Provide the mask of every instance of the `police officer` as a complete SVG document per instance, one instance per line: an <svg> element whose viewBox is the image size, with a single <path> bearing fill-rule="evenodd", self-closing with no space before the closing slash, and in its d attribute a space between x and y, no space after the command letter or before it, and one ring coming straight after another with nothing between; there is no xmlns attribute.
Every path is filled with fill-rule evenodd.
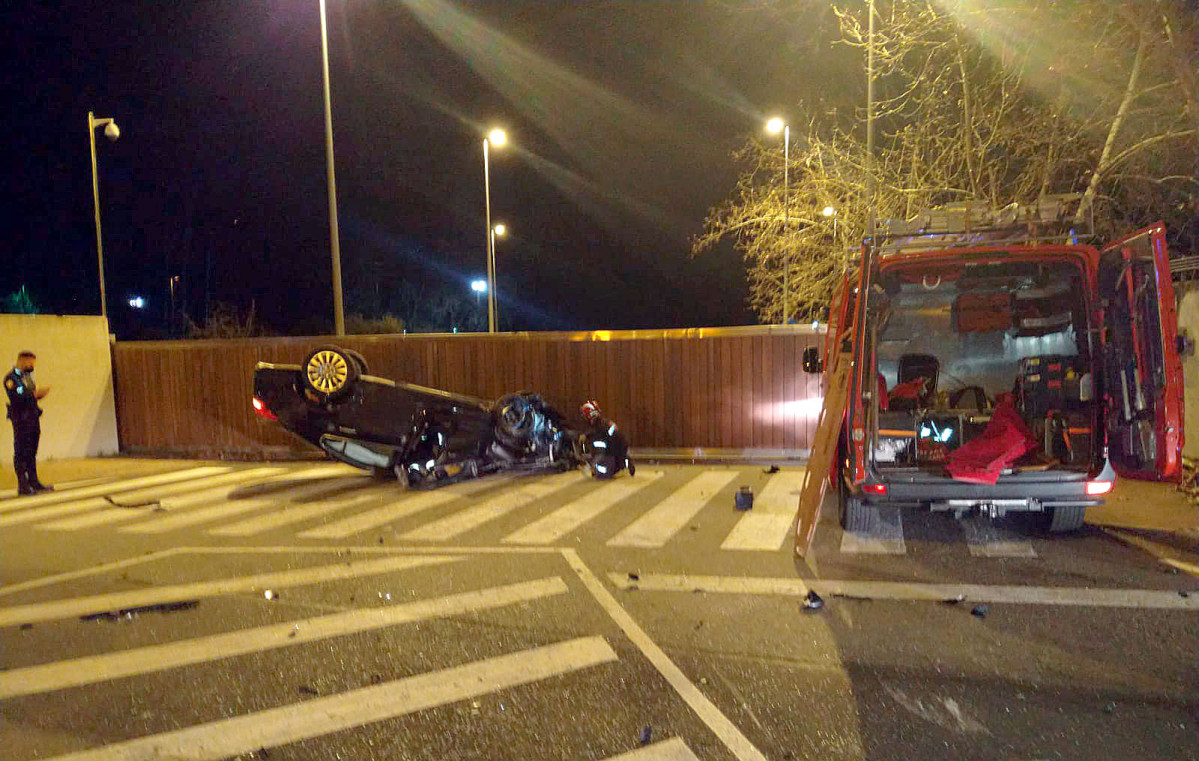
<svg viewBox="0 0 1199 761"><path fill-rule="evenodd" d="M14 431L14 464L18 481L18 494L29 495L44 491L52 491L52 487L44 485L39 481L36 469L36 457L40 436L40 418L42 411L37 402L49 392L49 387L38 389L33 378L36 356L32 351L23 351L18 354L16 366L5 376L3 383L8 399L7 417L11 420Z"/></svg>

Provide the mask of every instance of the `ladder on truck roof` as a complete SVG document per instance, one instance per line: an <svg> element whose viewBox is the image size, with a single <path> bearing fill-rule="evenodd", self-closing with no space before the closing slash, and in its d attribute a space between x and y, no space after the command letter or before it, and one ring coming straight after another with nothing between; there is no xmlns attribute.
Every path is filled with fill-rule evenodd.
<svg viewBox="0 0 1199 761"><path fill-rule="evenodd" d="M1078 193L1045 196L1030 204L1013 204L997 209L976 201L957 202L919 213L909 219L883 219L876 222L876 237L880 256L908 251L964 247L968 246L1029 245L1051 243L1074 243L1092 236L1094 227L1092 206L1081 224L1075 226L1073 219L1082 196Z"/></svg>

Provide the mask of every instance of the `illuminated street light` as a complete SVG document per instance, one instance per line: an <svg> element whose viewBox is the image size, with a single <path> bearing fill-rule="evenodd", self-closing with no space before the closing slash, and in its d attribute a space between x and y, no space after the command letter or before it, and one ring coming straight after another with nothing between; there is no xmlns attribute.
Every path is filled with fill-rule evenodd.
<svg viewBox="0 0 1199 761"><path fill-rule="evenodd" d="M476 279L471 282L471 290L477 293L483 293L487 291L487 284L486 280L480 279Z"/></svg>
<svg viewBox="0 0 1199 761"><path fill-rule="evenodd" d="M88 111L88 116L92 174L96 237L97 246L101 316L107 318L106 303L106 296L100 213L98 189L98 174L95 141L95 131L97 127L103 126L105 135L110 141L116 141L119 137L121 131L113 118L96 118L93 112Z"/></svg>
<svg viewBox="0 0 1199 761"><path fill-rule="evenodd" d="M485 199L485 213L488 232L487 237L488 329L492 333L496 332L495 288L494 231L491 221L490 197L489 154L491 146L499 148L504 146L507 142L507 134L501 129L491 129L483 140L483 156Z"/></svg>
<svg viewBox="0 0 1199 761"><path fill-rule="evenodd" d="M140 309L145 308L145 299L140 296L136 296L129 298L128 303L131 308Z"/></svg>
<svg viewBox="0 0 1199 761"><path fill-rule="evenodd" d="M494 226L493 229L494 234L498 237L504 237L506 233L506 226L502 223Z"/></svg>
<svg viewBox="0 0 1199 761"><path fill-rule="evenodd" d="M789 226L790 209L789 203L789 126L781 118L776 117L770 119L765 125L768 132L776 134L782 130L784 145L784 225L783 230L785 239ZM789 257L785 251L783 258L784 269L782 322L785 326L789 321L789 307L790 287L789 283L790 265Z"/></svg>

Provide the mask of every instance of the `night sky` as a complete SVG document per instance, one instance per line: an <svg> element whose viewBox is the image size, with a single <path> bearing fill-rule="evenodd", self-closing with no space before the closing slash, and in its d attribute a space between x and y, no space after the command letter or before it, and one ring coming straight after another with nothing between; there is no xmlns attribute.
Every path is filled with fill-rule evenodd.
<svg viewBox="0 0 1199 761"><path fill-rule="evenodd" d="M739 170L732 156L777 111L794 116L859 99L860 77L844 48L832 48L828 3L647 2L421 3L328 0L333 119L346 312L373 312L402 286L428 297L449 292L469 297L469 281L486 273L481 138L493 124L507 129L511 143L492 157L492 212L512 233L498 244L500 309L505 329L675 328L750 323L742 263L730 246L692 259L687 252L708 208L731 192ZM24 285L44 313L86 314L99 312L86 112L117 118L120 141L97 140L110 316L121 337L162 336L170 275L179 275L178 305L195 318L216 301L256 308L259 319L281 334L320 333L333 328L317 0L121 1L106 3L8 3L0 14L4 94L4 255L0 297ZM148 300L141 313L127 307L132 294Z"/></svg>

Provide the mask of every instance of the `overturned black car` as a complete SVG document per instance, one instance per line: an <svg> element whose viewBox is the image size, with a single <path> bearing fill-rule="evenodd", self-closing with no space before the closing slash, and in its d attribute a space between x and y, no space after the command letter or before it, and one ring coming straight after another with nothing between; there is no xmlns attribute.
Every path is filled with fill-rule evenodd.
<svg viewBox="0 0 1199 761"><path fill-rule="evenodd" d="M258 417L273 421L341 461L385 477L395 476L404 487L428 488L500 471L563 471L582 466L597 478L610 478L626 468L631 475L636 471L628 455L628 441L614 423L604 418L595 402L587 401L580 408L583 424L571 426L564 415L533 393L524 391L504 396L494 402L372 376L361 353L329 345L309 352L302 365L258 364L254 374L253 405Z"/></svg>

